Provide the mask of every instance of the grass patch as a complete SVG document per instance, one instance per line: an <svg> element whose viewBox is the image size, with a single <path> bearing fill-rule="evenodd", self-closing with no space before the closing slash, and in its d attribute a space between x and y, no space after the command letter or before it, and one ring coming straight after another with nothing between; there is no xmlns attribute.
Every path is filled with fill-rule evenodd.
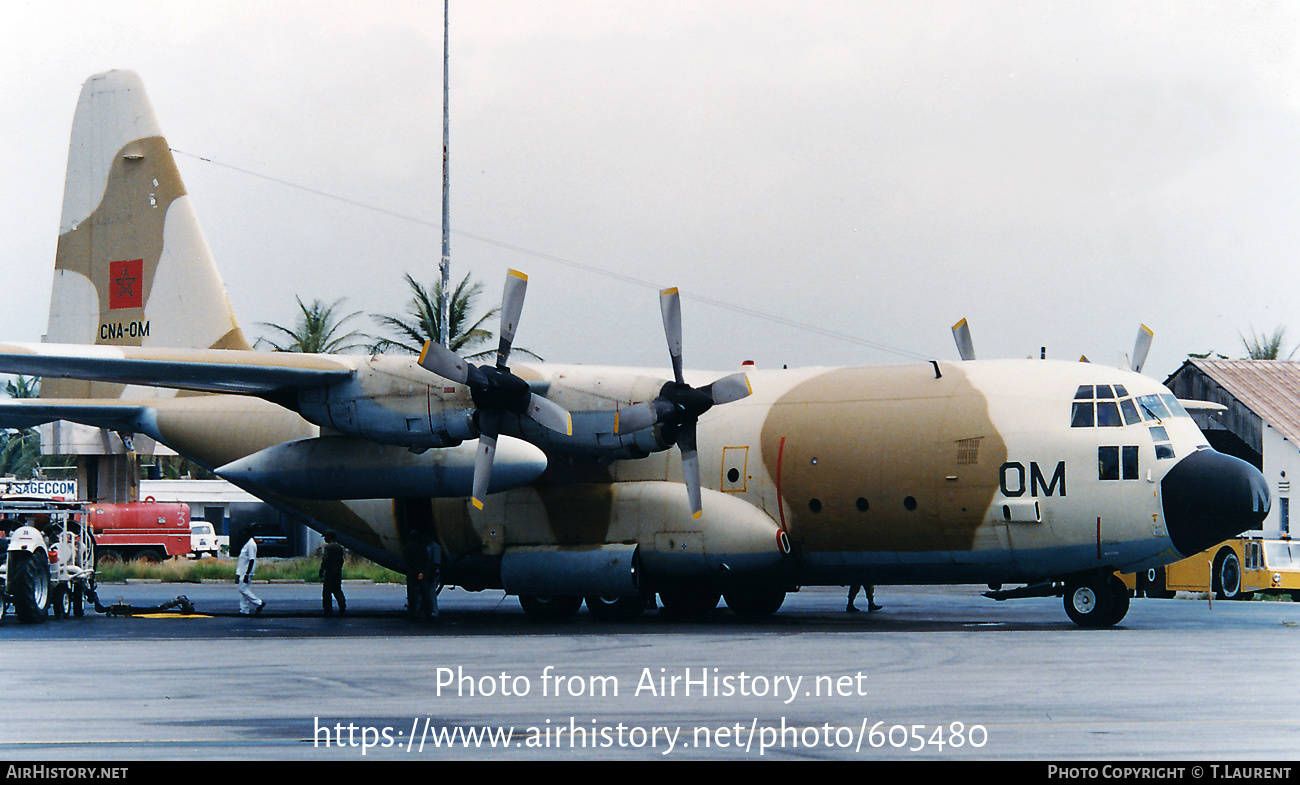
<svg viewBox="0 0 1300 785"><path fill-rule="evenodd" d="M152 564L136 561L99 566L96 571L97 580L103 582L120 582L130 579L142 579L159 580L166 583L194 583L204 580L234 580L236 562L231 559L206 558L197 560L171 559L159 564ZM319 583L320 559L314 556L289 559L259 559L254 574L254 580L295 580L313 583ZM362 558L351 557L344 562L343 580L369 580L376 583L405 583L405 576Z"/></svg>

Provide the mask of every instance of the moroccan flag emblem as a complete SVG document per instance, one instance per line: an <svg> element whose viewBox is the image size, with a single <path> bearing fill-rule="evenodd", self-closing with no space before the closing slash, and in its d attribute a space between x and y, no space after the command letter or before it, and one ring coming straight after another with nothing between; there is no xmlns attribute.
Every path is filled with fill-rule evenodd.
<svg viewBox="0 0 1300 785"><path fill-rule="evenodd" d="M143 259L121 261L110 261L109 266L109 310L143 307Z"/></svg>

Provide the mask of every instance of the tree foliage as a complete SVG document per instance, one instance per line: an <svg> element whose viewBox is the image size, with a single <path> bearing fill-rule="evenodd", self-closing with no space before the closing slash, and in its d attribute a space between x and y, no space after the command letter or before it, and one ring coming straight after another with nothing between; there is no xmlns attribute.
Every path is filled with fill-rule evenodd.
<svg viewBox="0 0 1300 785"><path fill-rule="evenodd" d="M320 300L315 300L308 307L299 296L297 300L300 311L295 327L291 329L274 323L260 323L278 333L279 341L259 337L258 344L265 343L275 351L320 354L343 353L353 350L368 348L370 336L355 330L344 332L346 323L350 320L361 315L359 311L343 316L336 312L343 300L338 300L327 306Z"/></svg>
<svg viewBox="0 0 1300 785"><path fill-rule="evenodd" d="M1280 326L1270 335L1258 334L1252 329L1250 338L1241 335L1243 344L1246 349L1249 359L1260 360L1277 360L1282 359L1290 360L1300 347L1294 348L1285 358L1281 357L1284 345L1285 327Z"/></svg>
<svg viewBox="0 0 1300 785"><path fill-rule="evenodd" d="M441 280L436 280L431 287L424 287L408 273L404 277L412 294L404 315L379 315L374 318L389 333L389 337L380 338L376 345L377 351L391 351L420 354L426 341L439 341L441 332L441 310L439 306L442 294ZM478 348L491 342L495 334L484 327L485 323L499 315L500 307L495 306L476 317L475 310L483 291L482 282L472 282L468 273L453 290L450 305L448 340L450 350L467 359L479 360L489 357L495 352L495 347ZM526 349L516 347L512 350L538 359L537 355Z"/></svg>
<svg viewBox="0 0 1300 785"><path fill-rule="evenodd" d="M38 475L41 457L41 447L38 431L34 428L15 430L6 430L0 440L0 475L27 479ZM9 397L18 398L34 398L39 396L39 378L20 375L6 383L6 392Z"/></svg>

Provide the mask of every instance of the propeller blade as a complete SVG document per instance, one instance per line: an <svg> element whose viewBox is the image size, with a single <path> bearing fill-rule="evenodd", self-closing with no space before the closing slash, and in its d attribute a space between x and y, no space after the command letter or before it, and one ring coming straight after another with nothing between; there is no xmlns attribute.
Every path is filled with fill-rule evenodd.
<svg viewBox="0 0 1300 785"><path fill-rule="evenodd" d="M505 367L512 347L523 306L527 284L527 277L524 273L511 269L506 277L500 315L500 339L497 363L498 367Z"/></svg>
<svg viewBox="0 0 1300 785"><path fill-rule="evenodd" d="M426 341L418 361L419 366L439 376L454 382L463 384L467 381L469 373L469 364L449 349L438 343L431 341Z"/></svg>
<svg viewBox="0 0 1300 785"><path fill-rule="evenodd" d="M680 450L684 484L686 485L692 517L698 519L702 513L702 497L699 464L696 443L696 423L692 421L681 427L677 442Z"/></svg>
<svg viewBox="0 0 1300 785"><path fill-rule="evenodd" d="M572 417L564 408L546 398L533 393L530 397L527 414L534 421L551 430L571 436L573 432Z"/></svg>
<svg viewBox="0 0 1300 785"><path fill-rule="evenodd" d="M724 377L703 388L703 392L709 395L715 405L728 403L748 397L753 391L746 374L742 372Z"/></svg>
<svg viewBox="0 0 1300 785"><path fill-rule="evenodd" d="M954 337L960 356L963 361L967 361L976 359L971 331L966 319L964 318L953 326L952 330Z"/></svg>
<svg viewBox="0 0 1300 785"><path fill-rule="evenodd" d="M1130 366L1131 370L1140 373L1145 362L1153 341L1153 331L1143 323L1138 331L1133 354Z"/></svg>
<svg viewBox="0 0 1300 785"><path fill-rule="evenodd" d="M659 421L659 412L653 402L642 402L616 410L614 432L620 436L636 432L656 425Z"/></svg>
<svg viewBox="0 0 1300 785"><path fill-rule="evenodd" d="M677 287L661 290L660 295L662 316L669 350L672 361L675 381L680 384L684 383L683 374L682 349L682 326L679 291Z"/></svg>
<svg viewBox="0 0 1300 785"><path fill-rule="evenodd" d="M475 508L480 510L484 508L483 500L487 494L500 426L501 414L498 410L480 411L479 420L480 434L472 482L472 502Z"/></svg>

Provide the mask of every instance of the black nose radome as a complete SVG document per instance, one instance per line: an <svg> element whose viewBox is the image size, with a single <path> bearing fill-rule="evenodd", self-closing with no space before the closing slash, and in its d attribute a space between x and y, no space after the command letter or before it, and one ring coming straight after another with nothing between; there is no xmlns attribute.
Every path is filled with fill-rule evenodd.
<svg viewBox="0 0 1300 785"><path fill-rule="evenodd" d="M1254 466L1240 459L1207 449L1191 454L1179 461L1166 475L1160 484L1167 528L1172 544L1185 558L1248 530L1258 528L1270 509L1270 498L1265 478Z"/></svg>

